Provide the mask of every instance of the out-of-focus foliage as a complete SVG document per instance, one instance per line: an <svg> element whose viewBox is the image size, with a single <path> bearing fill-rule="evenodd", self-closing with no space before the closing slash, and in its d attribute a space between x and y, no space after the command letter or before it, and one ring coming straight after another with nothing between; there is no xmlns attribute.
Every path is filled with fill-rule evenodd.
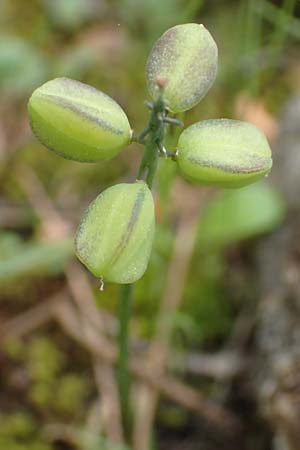
<svg viewBox="0 0 300 450"><path fill-rule="evenodd" d="M1 422L0 431L0 444L1 448L9 450L49 450L52 448L47 443L43 442L41 438L37 435L36 428L36 424L32 416L24 411L21 411L9 414L1 414L0 417Z"/></svg>
<svg viewBox="0 0 300 450"><path fill-rule="evenodd" d="M40 449L45 450L53 447L47 443L47 430L43 422L77 421L83 418L85 406L92 386L84 373L78 373L78 366L75 373L70 368L70 363L64 352L53 339L43 336L36 336L26 344L16 339L7 339L3 346L7 367L11 375L10 379L2 385L8 394L11 390L12 396L10 403L7 407L7 412L2 408L0 427L0 444L6 449ZM31 413L28 409L20 408L14 409L17 404L13 394L15 388L23 398L33 410Z"/></svg>
<svg viewBox="0 0 300 450"><path fill-rule="evenodd" d="M141 2L138 0L116 0L115 3L117 4L120 17L130 28L133 32L138 33L142 32L147 39L150 46L157 37L167 29L179 22L182 23L192 21L196 14L199 14L204 3L204 0L191 0L187 1L183 0L164 0L163 2L159 0L149 0L146 2ZM150 17L155 18L155 20L149 20Z"/></svg>
<svg viewBox="0 0 300 450"><path fill-rule="evenodd" d="M42 4L49 19L54 25L63 29L75 29L84 25L91 20L96 18L100 18L104 8L104 1L88 0L42 0Z"/></svg>
<svg viewBox="0 0 300 450"><path fill-rule="evenodd" d="M38 304L65 285L64 268L74 253L72 239L44 241L40 239L41 223L23 187L19 164L27 166L36 174L41 185L61 215L75 228L88 203L110 185L134 180L141 155L139 145L124 150L115 160L98 165L73 163L57 157L37 143L26 127L26 105L33 88L56 76L67 76L93 85L117 100L125 110L136 133L142 129L149 114L142 101L147 99L145 67L148 52L159 35L169 27L184 22L202 22L211 32L219 47L220 58L218 78L208 97L182 118L186 126L204 118L226 117L248 119L240 116L239 103L246 90L251 100L258 100L272 113L279 111L285 100L296 87L293 78L299 63L299 2L270 0L147 0L2 0L0 19L0 227L0 298L1 302L0 323L26 311L28 305ZM205 348L219 349L228 339L238 313L247 301L253 301L255 286L251 256L259 242L256 238L277 228L285 218L285 202L266 179L265 183L237 191L220 192L211 199L199 224L196 244L185 288L182 309L166 319L174 324L173 348L183 352ZM1 346L0 447L6 450L56 450L61 447L82 450L126 450L85 429L86 417L97 394L92 378L91 361L86 352L51 321L21 341L7 341ZM134 338L150 340L156 326L155 319L172 255L175 232L180 210L174 210L172 203L173 183L177 175L174 162L161 160L155 187L157 223L154 246L149 267L145 275L136 285L131 332ZM118 287L108 284L104 293L100 293L96 281L94 292L98 304L112 313L116 312ZM166 425L186 423L183 408L165 410L162 404L157 423ZM64 424L72 437L67 443L48 426L54 423ZM180 129L175 129L167 137L166 148L175 150ZM208 389L214 389L215 382L209 384Z"/></svg>
<svg viewBox="0 0 300 450"><path fill-rule="evenodd" d="M80 431L76 431L76 434L78 450L100 450L98 449L105 450L130 450L128 447L122 444L117 444L94 433L78 430Z"/></svg>
<svg viewBox="0 0 300 450"><path fill-rule="evenodd" d="M46 243L46 244L34 242L28 243L23 243L19 236L11 233L1 232L0 237L0 284L18 277L48 273L57 274L61 272L66 262L73 254L73 244L72 239L67 239L52 243Z"/></svg>
<svg viewBox="0 0 300 450"><path fill-rule="evenodd" d="M275 189L265 182L261 182L242 189L222 192L211 201L203 213L200 221L198 243L199 247L204 251L208 247L220 247L255 237L261 234L269 232L277 226L283 221L285 212L285 204L283 199Z"/></svg>
<svg viewBox="0 0 300 450"><path fill-rule="evenodd" d="M185 345L198 345L205 342L212 342L216 339L221 339L227 336L234 322L234 305L230 298L230 290L227 289L225 284L226 262L221 254L215 253L204 254L196 250L192 263L194 269L189 276L185 291L185 300L183 308L185 320L189 319L189 326L182 330L181 340ZM201 261L201 266L198 262Z"/></svg>
<svg viewBox="0 0 300 450"><path fill-rule="evenodd" d="M44 80L48 72L48 63L47 59L39 50L29 43L15 36L2 33L0 36L0 91L8 92L15 96L26 93L29 93Z"/></svg>

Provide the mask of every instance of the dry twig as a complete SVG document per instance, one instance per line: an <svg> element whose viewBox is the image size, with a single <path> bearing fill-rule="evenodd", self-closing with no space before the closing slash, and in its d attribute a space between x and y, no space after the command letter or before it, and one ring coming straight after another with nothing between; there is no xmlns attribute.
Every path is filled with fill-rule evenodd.
<svg viewBox="0 0 300 450"><path fill-rule="evenodd" d="M110 363L108 364L94 354L93 357L93 365L96 384L101 394L101 415L108 438L113 442L123 442L123 437L122 422L114 371ZM104 333L105 327L101 315L95 304L89 281L84 271L77 264L72 262L66 270L66 276L69 287L73 297L80 311L80 319L82 323L83 334L88 343L93 338L91 334L96 332L90 325L94 324L99 333Z"/></svg>
<svg viewBox="0 0 300 450"><path fill-rule="evenodd" d="M1 336L6 337L22 337L29 333L33 332L37 327L52 319L53 319L62 326L66 333L82 345L90 352L108 364L114 365L117 358L117 347L111 340L106 338L96 330L93 324L85 324L89 331L89 340L85 339L80 318L75 308L69 300L67 291L63 290L51 297L45 301L46 305L35 306L24 313L5 323L1 329ZM189 410L194 411L209 422L218 427L223 427L227 424L234 428L236 424L235 418L223 408L205 399L195 390L189 387L172 377L165 376L158 378L146 369L142 360L136 358L132 358L130 364L130 368L133 374L141 381L146 382L153 387L169 398L185 407ZM34 320L30 320L31 314L35 315L38 310L44 311L48 314L42 314L44 321Z"/></svg>
<svg viewBox="0 0 300 450"><path fill-rule="evenodd" d="M172 377L166 376L157 377L150 371L145 366L144 362L139 359L131 358L130 363L130 369L135 377L141 381L145 382L172 400L180 404L188 409L197 413L204 419L219 428L223 428L229 426L233 429L239 427L236 419L224 408L205 399L195 390L189 387ZM70 336L72 337L91 352L104 360L109 364L113 364L116 362L118 350L115 344L108 339L96 332L92 332L90 327L90 338L88 344L83 335L76 312L70 303L65 302L56 305L56 311L55 315L56 319Z"/></svg>

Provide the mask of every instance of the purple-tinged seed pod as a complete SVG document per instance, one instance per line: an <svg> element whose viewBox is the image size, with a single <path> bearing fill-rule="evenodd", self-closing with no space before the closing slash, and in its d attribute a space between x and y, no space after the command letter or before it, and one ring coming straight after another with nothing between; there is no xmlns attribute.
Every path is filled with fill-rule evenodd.
<svg viewBox="0 0 300 450"><path fill-rule="evenodd" d="M166 84L163 94L169 103L169 107L172 112L177 113L188 110L197 104L205 95L213 83L215 79L217 71L218 51L216 43L207 29L201 24L190 23L175 26L166 31L158 40L153 47L148 59L147 66L147 73L148 89L151 96L155 99L158 93L157 84L157 79L166 79Z"/></svg>

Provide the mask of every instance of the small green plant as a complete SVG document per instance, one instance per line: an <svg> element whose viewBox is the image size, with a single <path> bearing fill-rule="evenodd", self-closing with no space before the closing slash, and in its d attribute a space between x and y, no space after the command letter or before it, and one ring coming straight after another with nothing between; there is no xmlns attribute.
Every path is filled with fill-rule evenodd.
<svg viewBox="0 0 300 450"><path fill-rule="evenodd" d="M88 209L79 227L76 237L76 252L78 257L94 275L105 281L124 284L136 282L145 272L150 255L154 226L154 212L152 196L150 192L160 156L172 158L178 165L180 174L186 179L198 184L235 188L250 184L268 173L272 166L271 151L263 133L254 126L244 122L224 119L202 121L189 127L180 135L176 151L167 151L163 145L168 125L183 125L171 113L183 112L195 106L209 90L216 76L218 52L215 41L202 24L182 24L167 30L155 44L148 58L147 67L148 88L154 102L145 102L151 112L149 122L144 131L138 137L133 133L126 115L120 106L107 95L90 86L71 79L58 78L46 83L34 91L29 102L29 113L32 130L43 144L65 158L85 162L95 162L112 158L131 142L137 141L144 146L144 152L136 182L129 184L122 184L109 188L97 197Z"/></svg>
<svg viewBox="0 0 300 450"><path fill-rule="evenodd" d="M50 149L65 158L83 162L96 162L113 158L130 143L137 142L144 147L137 178L130 183L119 184L106 189L91 203L80 224L75 239L76 253L79 259L100 281L100 288L104 289L104 281L122 284L119 313L120 321L119 342L118 377L120 395L120 402L125 433L128 437L131 426L131 417L129 403L129 390L130 378L128 370L128 327L132 294L132 284L142 277L147 268L152 246L155 225L153 200L151 191L160 157L169 158L177 165L179 174L193 183L220 187L237 188L251 184L268 173L272 165L271 150L263 133L254 126L244 122L225 119L218 119L199 122L187 128L179 137L176 149L165 149L168 126L184 126L175 116L192 108L203 98L214 82L217 72L218 50L213 38L203 25L190 23L176 26L166 31L154 45L147 62L147 82L152 101L144 102L150 112L148 123L143 131L138 135L133 131L123 110L114 100L94 88L74 80L59 78L48 82L34 91L29 102L29 113L32 130L40 141Z"/></svg>

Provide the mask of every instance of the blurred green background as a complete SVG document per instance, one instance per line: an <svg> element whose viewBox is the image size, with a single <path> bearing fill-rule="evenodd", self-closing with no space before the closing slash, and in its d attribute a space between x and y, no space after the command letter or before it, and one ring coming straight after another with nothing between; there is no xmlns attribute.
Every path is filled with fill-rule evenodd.
<svg viewBox="0 0 300 450"><path fill-rule="evenodd" d="M57 76L67 76L93 85L117 100L125 110L135 131L140 132L147 121L148 113L142 102L148 99L145 77L145 65L148 53L156 39L169 27L184 22L205 23L219 46L219 70L216 82L203 101L183 118L186 125L205 118L225 117L245 119L260 127L273 143L280 128L279 113L289 98L299 91L300 3L292 0L30 0L0 0L0 328L11 330L1 340L0 369L0 450L118 449L99 435L91 435L86 429L89 411L97 393L89 354L51 319L20 337L13 319L32 310L65 288L67 268L74 258L72 235L87 204L107 186L123 181L134 181L141 155L137 144L123 151L117 158L102 164L81 164L61 159L38 143L29 129L26 106L30 93L42 83ZM279 187L269 180L237 191L219 191L208 201L198 222L196 237L185 283L181 309L167 319L173 322L172 352L182 354L192 351L216 351L222 349L230 337L240 311L253 308L253 298L257 298L255 255L261 237L278 229L284 221L288 210L287 202ZM141 343L151 340L155 327L155 319L168 271L177 224L181 213L180 194L192 192L178 179L174 163L162 160L154 189L157 213L157 228L154 247L148 271L136 285L131 326L133 339ZM184 409L164 402L160 404L156 425L157 431L154 448L164 449L164 437L189 428L189 415ZM114 318L116 313L118 288L108 284L103 294L98 291L97 281L89 277L94 296L99 306ZM224 389L207 379L186 376L187 382L210 393ZM255 449L268 450L270 444L263 431ZM175 148L176 136L169 134L169 146ZM173 371L185 379L184 371L174 365ZM197 203L197 189L192 202Z"/></svg>

